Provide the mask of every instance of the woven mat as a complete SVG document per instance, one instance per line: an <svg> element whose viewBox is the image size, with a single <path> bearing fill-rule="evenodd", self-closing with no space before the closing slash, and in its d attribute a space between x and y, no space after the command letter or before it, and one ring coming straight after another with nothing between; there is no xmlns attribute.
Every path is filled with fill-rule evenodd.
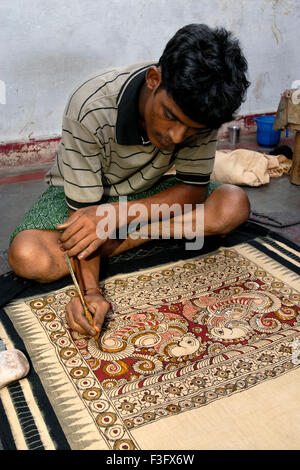
<svg viewBox="0 0 300 470"><path fill-rule="evenodd" d="M260 237L232 247L221 247L211 253L141 271L110 277L102 282L106 297L112 302L114 313L109 314L98 343L69 329L64 314L65 305L75 293L72 284L41 296L11 302L1 313L0 334L8 348L15 347L24 351L31 360L31 370L28 376L0 391L1 438L6 449L104 449L295 449L300 447L300 369L300 260L297 250L287 243L267 237Z"/></svg>

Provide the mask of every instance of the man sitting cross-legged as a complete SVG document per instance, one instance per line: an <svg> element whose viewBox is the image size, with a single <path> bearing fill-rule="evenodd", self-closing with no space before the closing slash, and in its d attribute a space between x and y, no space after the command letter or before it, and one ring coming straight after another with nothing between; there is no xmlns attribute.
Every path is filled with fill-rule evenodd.
<svg viewBox="0 0 300 470"><path fill-rule="evenodd" d="M249 83L246 78L247 64L237 41L225 29L210 29L207 25L193 24L180 29L168 43L158 63L148 63L105 71L85 81L71 95L64 112L62 136L55 164L45 177L49 187L13 234L9 254L9 263L17 275L42 282L50 282L69 274L63 254L67 253L76 260L75 269L80 270L87 304L94 315L94 327L85 319L79 297L72 299L66 308L68 324L81 333L95 335L101 327L109 306L98 287L101 257L114 255L148 241L142 238L113 239L106 233L99 237L98 224L104 217L96 213L99 204L111 204L116 216L116 229L133 221L133 216L124 213L118 196L128 196L127 209L137 202L143 205L145 222L151 224L151 207L155 204L178 205L183 208L187 204L192 205L191 219L193 228L196 223L196 204L204 204L204 236L228 233L247 219L249 214L249 202L245 192L240 187L224 184L220 185L210 181L214 160L218 129L225 122L231 121L244 98ZM174 164L176 171L176 177L163 176ZM174 219L170 218L171 237L175 230Z"/></svg>

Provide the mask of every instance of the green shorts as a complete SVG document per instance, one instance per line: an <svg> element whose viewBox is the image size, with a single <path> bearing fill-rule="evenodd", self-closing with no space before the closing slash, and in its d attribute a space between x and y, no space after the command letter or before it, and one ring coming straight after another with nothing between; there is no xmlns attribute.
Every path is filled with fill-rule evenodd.
<svg viewBox="0 0 300 470"><path fill-rule="evenodd" d="M68 207L66 203L64 191L63 187L48 186L50 187L42 194L34 205L25 214L22 221L15 229L10 238L10 244L15 236L22 231L31 229L52 230L57 230L57 225L63 223L68 217ZM156 185L145 191L127 196L127 201L145 198L171 187L178 183L174 175L167 176L164 176ZM211 180L208 186L207 197L211 194L213 190L222 184ZM109 203L118 201L118 196L112 196L105 202Z"/></svg>

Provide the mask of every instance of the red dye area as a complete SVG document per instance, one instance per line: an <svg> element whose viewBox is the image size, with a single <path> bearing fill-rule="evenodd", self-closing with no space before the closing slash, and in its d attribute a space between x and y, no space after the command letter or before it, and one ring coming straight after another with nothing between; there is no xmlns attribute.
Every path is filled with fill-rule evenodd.
<svg viewBox="0 0 300 470"><path fill-rule="evenodd" d="M225 347L224 353L220 351L226 360L226 347L236 346L237 350L244 345L248 344L250 339L253 335L267 337L273 334L272 326L276 323L287 324L293 327L300 312L300 308L274 287L266 284L259 278L236 283L235 287L239 295L226 294L230 287L222 287L211 292L205 296L192 298L188 301L162 305L156 309L157 314L164 313L164 321L169 326L166 331L158 331L159 325L155 318L150 321L145 320L146 312L139 312L142 321L135 320L132 326L128 323L114 332L114 319L112 319L106 332L111 332L126 344L133 333L135 338L149 334L159 334L162 342L146 347L137 347L133 339L134 350L129 356L114 360L114 352L111 360L102 360L91 358L88 352L88 337L75 342L83 357L88 357L87 362L101 382L111 380L112 386L117 385L120 380L128 382L139 380L139 387L142 388L145 381L151 374L151 360L161 362L161 368L158 374L162 376L171 370L180 378L182 368L188 365L193 366L197 369L197 363L204 359L209 359L212 363L214 355L210 354L208 348L215 345ZM249 324L249 335L229 341L213 338L210 329L214 326L223 328L226 323L226 311L228 306L228 311L236 308L245 309L249 308L253 310L242 319ZM246 287L247 282L249 286L254 283L259 286L256 290L257 294L272 294L281 301L281 307L277 310L264 312L251 307L253 300L248 294L255 291L250 287ZM188 339L190 334L192 340L199 340L199 349L190 354L174 356L170 351L173 346L178 347L184 337ZM258 314L258 330L251 328L249 321ZM195 313L196 317L200 313L203 322L198 323L192 319ZM153 396L145 396L145 400L155 400ZM203 307L196 306L200 299ZM219 374L227 373L220 369ZM118 393L122 395L122 386ZM207 299L207 306L205 307L205 299ZM212 316L215 322L212 324Z"/></svg>

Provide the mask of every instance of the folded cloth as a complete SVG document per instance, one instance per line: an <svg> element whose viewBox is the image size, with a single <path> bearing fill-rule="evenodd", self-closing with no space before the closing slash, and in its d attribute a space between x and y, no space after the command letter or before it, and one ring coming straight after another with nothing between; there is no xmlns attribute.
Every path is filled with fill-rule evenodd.
<svg viewBox="0 0 300 470"><path fill-rule="evenodd" d="M300 224L300 211L276 211L261 213L252 209L250 214L249 219L250 220L270 226L279 228L288 227Z"/></svg>
<svg viewBox="0 0 300 470"><path fill-rule="evenodd" d="M233 151L216 151L214 170L210 178L219 182L239 185L258 186L269 183L271 177L278 177L285 173L288 174L291 167L291 161L283 155L270 155L246 149L237 149Z"/></svg>
<svg viewBox="0 0 300 470"><path fill-rule="evenodd" d="M268 159L269 163L268 170L270 177L279 177L283 175L284 174L289 174L291 169L292 163L286 156L281 154L277 155L275 159L270 155L265 155L264 153L264 156Z"/></svg>

